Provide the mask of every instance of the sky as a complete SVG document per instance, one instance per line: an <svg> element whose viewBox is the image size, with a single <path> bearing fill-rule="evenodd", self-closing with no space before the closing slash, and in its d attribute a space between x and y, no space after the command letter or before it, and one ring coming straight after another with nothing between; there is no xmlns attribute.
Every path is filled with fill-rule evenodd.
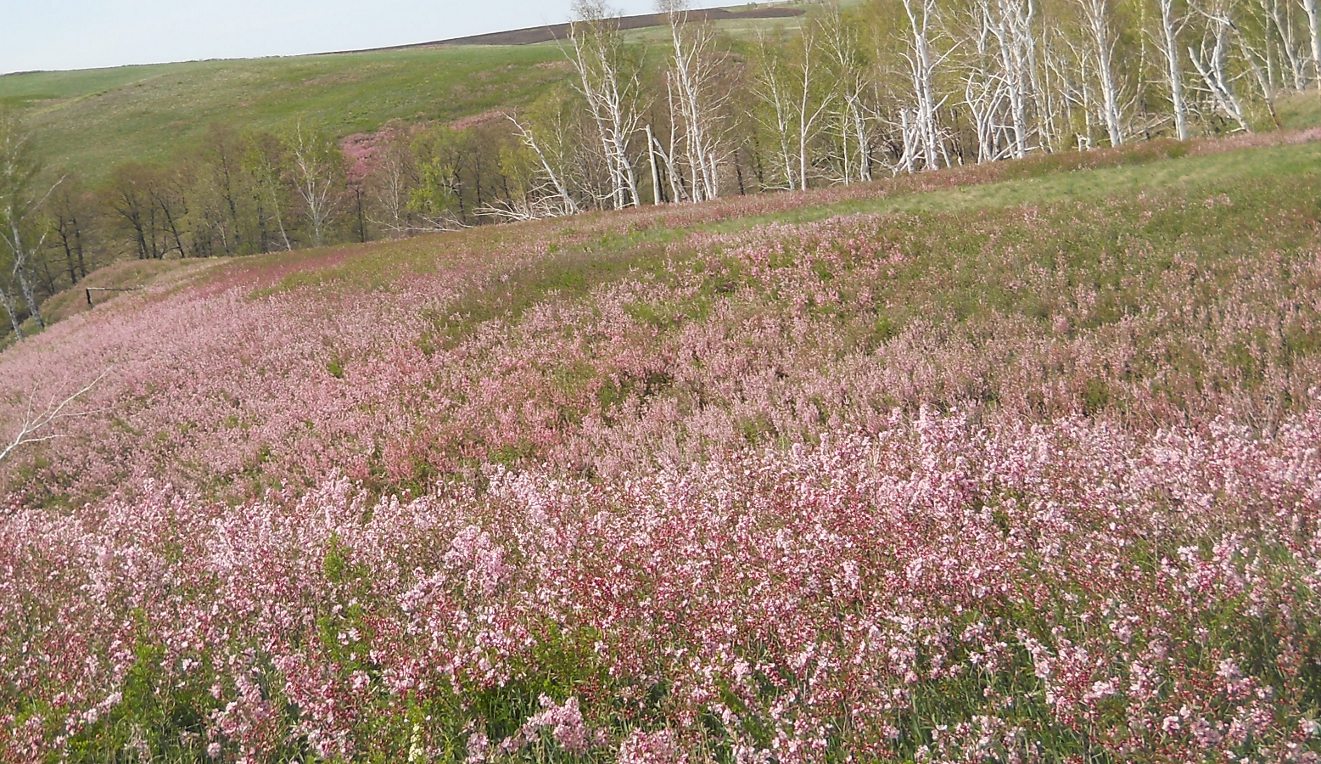
<svg viewBox="0 0 1321 764"><path fill-rule="evenodd" d="M568 21L570 0L0 0L0 74L20 71L74 69L219 58L237 58L337 51L398 45ZM651 12L655 0L613 0L609 5L624 14ZM741 0L696 1L692 7L716 7L743 4Z"/></svg>

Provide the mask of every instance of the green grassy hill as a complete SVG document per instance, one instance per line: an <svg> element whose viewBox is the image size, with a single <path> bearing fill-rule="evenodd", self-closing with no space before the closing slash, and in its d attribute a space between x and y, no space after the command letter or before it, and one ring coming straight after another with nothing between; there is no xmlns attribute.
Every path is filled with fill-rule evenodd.
<svg viewBox="0 0 1321 764"><path fill-rule="evenodd" d="M0 102L22 107L48 155L96 179L122 162L164 160L194 144L213 123L222 122L237 128L276 130L302 122L340 136L375 129L393 119L450 121L495 108L520 105L566 75L561 52L553 45L496 47L468 46L249 60L199 62L71 72L18 74L0 78Z"/></svg>
<svg viewBox="0 0 1321 764"><path fill-rule="evenodd" d="M571 71L558 44L541 43L524 45L436 45L345 53L241 60L221 60L61 72L34 72L0 76L0 106L18 107L41 137L41 147L48 157L96 182L124 161L163 161L196 144L212 124L222 122L234 128L276 131L302 122L337 136L374 130L393 120L450 122L494 109L523 106L553 83L565 81ZM736 36L770 28L795 26L796 19L738 19L717 24L723 31ZM639 29L627 33L632 40L642 45L667 42L657 29Z"/></svg>

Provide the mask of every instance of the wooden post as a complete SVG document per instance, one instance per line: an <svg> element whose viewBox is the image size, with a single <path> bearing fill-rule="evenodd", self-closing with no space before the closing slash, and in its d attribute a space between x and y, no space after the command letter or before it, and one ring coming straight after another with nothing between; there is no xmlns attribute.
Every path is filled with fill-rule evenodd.
<svg viewBox="0 0 1321 764"><path fill-rule="evenodd" d="M140 291L144 289L144 286L136 286L138 287L118 288L103 288L89 287L85 289L87 303L90 307L94 307L92 292L125 292Z"/></svg>

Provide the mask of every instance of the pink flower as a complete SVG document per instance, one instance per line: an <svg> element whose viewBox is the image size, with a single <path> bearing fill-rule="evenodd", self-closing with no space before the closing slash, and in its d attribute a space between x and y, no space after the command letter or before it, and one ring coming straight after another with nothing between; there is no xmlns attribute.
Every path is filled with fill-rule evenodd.
<svg viewBox="0 0 1321 764"><path fill-rule="evenodd" d="M670 730L661 730L653 732L634 731L622 742L618 750L617 759L620 764L677 764L684 760L675 736Z"/></svg>

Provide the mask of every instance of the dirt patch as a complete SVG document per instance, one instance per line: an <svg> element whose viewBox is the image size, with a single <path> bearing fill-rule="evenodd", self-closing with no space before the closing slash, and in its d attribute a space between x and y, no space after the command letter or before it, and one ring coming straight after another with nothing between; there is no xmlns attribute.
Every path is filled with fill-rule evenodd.
<svg viewBox="0 0 1321 764"><path fill-rule="evenodd" d="M386 127L379 131L368 133L358 133L347 136L340 141L340 148L348 163L347 175L350 183L360 183L370 174L376 165L376 159L382 148L398 131L396 127Z"/></svg>
<svg viewBox="0 0 1321 764"><path fill-rule="evenodd" d="M491 109L477 114L467 116L451 121L448 126L456 130L461 130L488 125L495 122L503 122L511 112L506 109Z"/></svg>
<svg viewBox="0 0 1321 764"><path fill-rule="evenodd" d="M441 46L480 45L527 45L567 39L570 29L570 24L556 24L428 42L374 49L372 51L401 50ZM764 19L795 18L805 15L805 11L799 8L779 7L757 7L753 8L725 8L692 10L688 13L691 20L715 22ZM663 14L643 14L618 18L619 28L623 30L636 30L666 25L669 19Z"/></svg>

